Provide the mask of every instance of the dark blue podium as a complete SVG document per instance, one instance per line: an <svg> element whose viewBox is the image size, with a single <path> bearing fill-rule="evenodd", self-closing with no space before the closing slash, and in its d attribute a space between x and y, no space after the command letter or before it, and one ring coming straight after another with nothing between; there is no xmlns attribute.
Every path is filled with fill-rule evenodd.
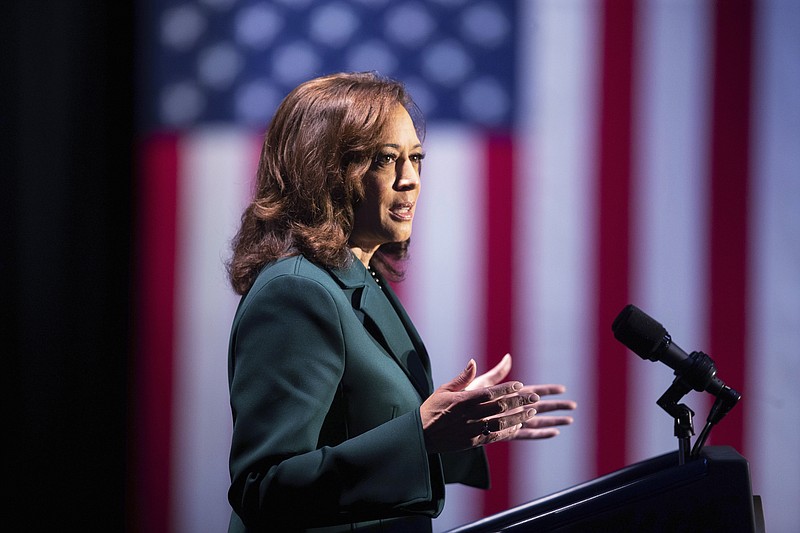
<svg viewBox="0 0 800 533"><path fill-rule="evenodd" d="M680 465L677 451L639 462L598 478L454 529L450 533L527 532L585 533L590 532L676 532L729 533L736 532L757 533L765 531L760 498L752 494L749 466L746 460L730 446L708 446L701 451L698 457Z"/></svg>

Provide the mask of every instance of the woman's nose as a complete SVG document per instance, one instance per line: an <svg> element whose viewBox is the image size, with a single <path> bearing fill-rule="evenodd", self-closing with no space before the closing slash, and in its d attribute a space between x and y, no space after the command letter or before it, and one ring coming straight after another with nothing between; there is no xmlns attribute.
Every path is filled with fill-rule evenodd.
<svg viewBox="0 0 800 533"><path fill-rule="evenodd" d="M402 190L418 187L420 182L419 170L417 166L415 166L411 160L405 160L400 168L397 183L398 188Z"/></svg>

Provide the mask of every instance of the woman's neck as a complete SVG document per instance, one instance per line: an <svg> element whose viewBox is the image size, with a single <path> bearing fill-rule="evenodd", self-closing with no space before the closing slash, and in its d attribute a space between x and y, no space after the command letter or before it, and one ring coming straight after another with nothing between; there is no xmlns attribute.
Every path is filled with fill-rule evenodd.
<svg viewBox="0 0 800 533"><path fill-rule="evenodd" d="M356 245L351 244L350 248L353 253L360 262L367 268L371 259L378 247L371 247L367 248Z"/></svg>

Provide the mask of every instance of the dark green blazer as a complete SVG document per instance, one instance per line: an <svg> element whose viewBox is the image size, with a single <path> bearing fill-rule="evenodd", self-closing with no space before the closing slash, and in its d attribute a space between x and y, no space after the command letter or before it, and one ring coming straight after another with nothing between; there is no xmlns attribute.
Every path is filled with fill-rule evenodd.
<svg viewBox="0 0 800 533"><path fill-rule="evenodd" d="M229 348L229 383L233 422L229 500L233 509L230 532L297 529L342 525L325 531L349 530L356 522L365 527L398 525L403 530L420 521L430 529L430 519L442 512L445 482L458 482L488 488L488 469L482 448L442 455L426 453L419 411L420 404L432 391L429 358L420 337L387 283L376 284L365 267L357 260L346 270L323 269L299 255L274 262L263 269L249 292L242 298L233 322Z"/></svg>

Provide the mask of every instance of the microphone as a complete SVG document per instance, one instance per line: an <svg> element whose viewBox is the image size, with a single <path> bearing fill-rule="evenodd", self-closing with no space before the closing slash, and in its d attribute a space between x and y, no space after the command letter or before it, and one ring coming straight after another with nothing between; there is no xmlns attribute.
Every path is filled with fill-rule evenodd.
<svg viewBox="0 0 800 533"><path fill-rule="evenodd" d="M680 464L683 464L687 457L697 457L712 429L740 400L741 395L716 377L716 368L713 360L705 353L696 351L688 354L675 343L665 328L657 321L630 303L621 311L612 324L612 328L615 338L643 359L662 362L674 370L676 377L671 386L656 403L675 418L675 435L679 438ZM704 428L690 453L687 456L689 435L693 434L691 417L694 413L685 405L676 403L691 389L701 392L706 390L717 397L710 411Z"/></svg>
<svg viewBox="0 0 800 533"><path fill-rule="evenodd" d="M694 352L690 355L673 342L671 337L663 325L630 303L621 311L612 324L612 328L615 338L643 359L654 361L660 361L675 370L675 374L685 380L690 387L700 392L707 391L716 396L729 395L732 390L716 377L716 370L713 360L701 352Z"/></svg>

